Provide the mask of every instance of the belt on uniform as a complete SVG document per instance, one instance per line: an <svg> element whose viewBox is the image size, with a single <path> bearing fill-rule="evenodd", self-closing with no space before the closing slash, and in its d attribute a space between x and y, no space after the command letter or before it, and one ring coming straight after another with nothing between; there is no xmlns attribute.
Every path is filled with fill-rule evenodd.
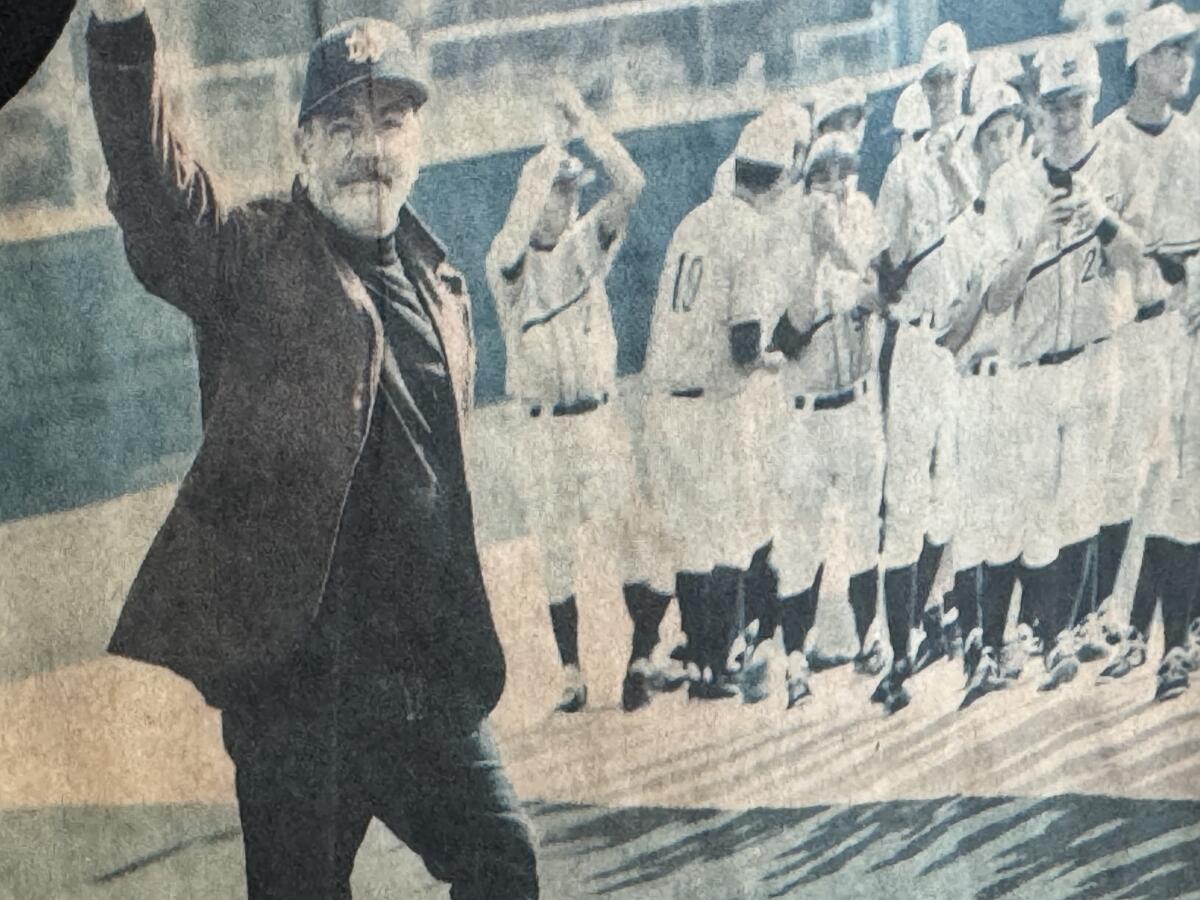
<svg viewBox="0 0 1200 900"><path fill-rule="evenodd" d="M676 389L671 391L670 395L675 398L696 399L703 397L705 393L704 388L698 387Z"/></svg>
<svg viewBox="0 0 1200 900"><path fill-rule="evenodd" d="M1160 300L1151 304L1139 308L1135 318L1136 322L1141 323L1152 320L1163 314L1166 310L1166 300Z"/></svg>
<svg viewBox="0 0 1200 900"><path fill-rule="evenodd" d="M863 381L840 391L828 394L813 395L797 395L794 399L794 407L798 410L803 410L811 404L811 408L815 411L822 411L838 409L847 406L859 396L867 393L868 383L865 378Z"/></svg>
<svg viewBox="0 0 1200 900"><path fill-rule="evenodd" d="M1043 354L1035 361L1038 366L1054 366L1062 364L1080 355L1091 345L1099 344L1107 340L1107 336L1095 339L1088 344L1078 346L1058 351L1051 351ZM1024 362L1021 367L1031 366L1033 362Z"/></svg>
<svg viewBox="0 0 1200 900"><path fill-rule="evenodd" d="M585 414L595 410L607 403L610 396L605 393L597 397L586 397L571 401L560 401L551 406L550 413L553 417L573 416ZM535 418L541 416L544 408L540 403L531 406L529 412L530 416Z"/></svg>

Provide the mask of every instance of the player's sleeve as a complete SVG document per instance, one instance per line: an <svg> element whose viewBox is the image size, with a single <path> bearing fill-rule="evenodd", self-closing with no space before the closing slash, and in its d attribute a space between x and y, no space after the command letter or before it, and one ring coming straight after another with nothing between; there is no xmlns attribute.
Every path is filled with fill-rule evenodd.
<svg viewBox="0 0 1200 900"><path fill-rule="evenodd" d="M875 209L884 249L891 248L894 258L897 248L904 246L904 229L908 220L907 171L906 158L902 150L902 154L894 158L885 173L877 199ZM892 264L899 265L904 260L892 258Z"/></svg>

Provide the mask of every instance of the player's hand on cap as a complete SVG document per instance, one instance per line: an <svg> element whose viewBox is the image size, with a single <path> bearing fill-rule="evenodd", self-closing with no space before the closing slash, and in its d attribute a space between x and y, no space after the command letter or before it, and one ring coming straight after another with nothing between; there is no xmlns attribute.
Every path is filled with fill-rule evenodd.
<svg viewBox="0 0 1200 900"><path fill-rule="evenodd" d="M144 0L92 0L92 9L98 19L102 21L119 21L135 17L146 9Z"/></svg>
<svg viewBox="0 0 1200 900"><path fill-rule="evenodd" d="M577 129L588 112L587 106L578 88L568 80L563 77L555 81L553 87L553 100L555 108L571 130Z"/></svg>

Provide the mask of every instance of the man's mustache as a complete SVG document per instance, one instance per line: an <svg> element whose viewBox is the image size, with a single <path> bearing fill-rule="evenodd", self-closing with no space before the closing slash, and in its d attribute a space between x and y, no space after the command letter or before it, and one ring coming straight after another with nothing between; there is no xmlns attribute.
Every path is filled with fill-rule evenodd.
<svg viewBox="0 0 1200 900"><path fill-rule="evenodd" d="M393 183L393 178L391 174L382 170L378 164L368 162L360 165L356 165L346 172L336 178L337 186L344 187L360 183L378 183L390 189Z"/></svg>

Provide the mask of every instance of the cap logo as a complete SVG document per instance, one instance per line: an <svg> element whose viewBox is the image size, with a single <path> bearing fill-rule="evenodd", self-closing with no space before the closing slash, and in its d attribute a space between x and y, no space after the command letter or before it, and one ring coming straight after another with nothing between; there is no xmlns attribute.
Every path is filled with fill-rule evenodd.
<svg viewBox="0 0 1200 900"><path fill-rule="evenodd" d="M348 60L353 63L366 64L378 62L384 53L384 41L374 30L360 25L352 30L345 40Z"/></svg>
<svg viewBox="0 0 1200 900"><path fill-rule="evenodd" d="M1072 59L1068 59L1063 62L1061 72L1061 77L1066 78L1075 75L1078 70L1078 65L1076 60Z"/></svg>

